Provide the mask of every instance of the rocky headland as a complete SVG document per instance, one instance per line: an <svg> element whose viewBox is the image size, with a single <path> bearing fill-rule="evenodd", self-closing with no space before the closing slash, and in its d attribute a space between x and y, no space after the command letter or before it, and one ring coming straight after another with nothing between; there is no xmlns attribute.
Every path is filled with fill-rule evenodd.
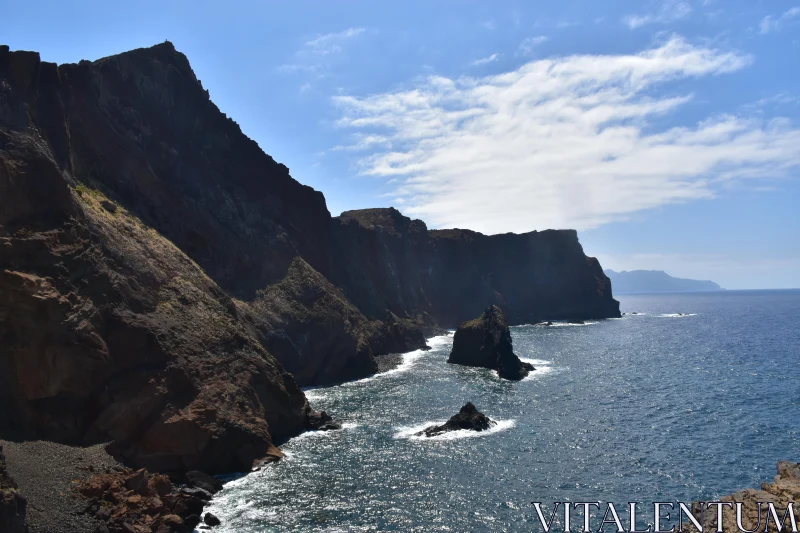
<svg viewBox="0 0 800 533"><path fill-rule="evenodd" d="M487 368L497 371L499 376L504 379L517 381L522 379L535 369L532 364L521 361L513 351L512 341L510 331L503 312L498 306L490 306L479 317L461 324L455 332L452 351L448 359L448 363Z"/></svg>
<svg viewBox="0 0 800 533"><path fill-rule="evenodd" d="M597 260L585 256L573 230L487 236L466 230L429 231L423 222L409 219L393 209L354 211L332 218L321 193L292 179L288 168L271 158L213 103L184 56L167 42L90 62L58 65L41 61L38 54L0 47L0 346L0 437L24 442L39 439L80 447L109 442L105 449L128 468L178 476L194 469L210 474L247 470L281 456L275 444L314 426L318 420L299 387L356 379L376 372L376 355L424 348L426 335L474 316L490 302L504 309L512 323L619 316L619 306Z"/></svg>
<svg viewBox="0 0 800 533"><path fill-rule="evenodd" d="M470 401L460 409L460 412L453 416L444 424L436 426L431 426L416 434L417 436L434 437L449 432L463 430L476 431L478 432L487 430L497 424L480 412L477 409Z"/></svg>

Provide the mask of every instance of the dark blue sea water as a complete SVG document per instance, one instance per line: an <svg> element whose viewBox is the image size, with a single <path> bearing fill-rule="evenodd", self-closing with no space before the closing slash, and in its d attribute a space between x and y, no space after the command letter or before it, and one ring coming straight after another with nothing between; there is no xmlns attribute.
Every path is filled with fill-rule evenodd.
<svg viewBox="0 0 800 533"><path fill-rule="evenodd" d="M800 357L800 291L740 291L713 293L618 296L623 311L642 313L580 326L527 326L511 328L516 353L534 362L538 370L521 383L501 382L493 372L446 364L452 337L432 339L433 351L407 354L403 365L395 371L358 382L307 391L312 407L325 410L346 423L344 431L305 434L284 444L287 460L227 484L209 509L223 519L222 530L230 532L339 531L540 531L531 501L610 501L618 503L710 499L772 479L778 459L800 460L800 379L796 376ZM449 418L468 400L500 424L487 434L458 434L434 440L409 437L414 430Z"/></svg>

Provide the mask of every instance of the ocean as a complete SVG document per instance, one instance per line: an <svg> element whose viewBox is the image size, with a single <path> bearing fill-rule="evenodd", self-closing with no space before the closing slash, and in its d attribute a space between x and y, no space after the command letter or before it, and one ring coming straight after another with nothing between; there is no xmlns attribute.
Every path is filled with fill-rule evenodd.
<svg viewBox="0 0 800 533"><path fill-rule="evenodd" d="M511 328L515 352L538 369L520 383L502 381L491 371L446 364L453 336L431 338L432 350L405 354L401 366L389 372L355 382L306 391L313 409L325 410L344 423L343 431L306 433L283 444L286 459L261 471L230 481L207 508L224 522L216 531L237 532L434 531L462 532L541 531L532 502L542 502L547 510L557 501L614 502L626 508L628 502L709 500L772 479L778 459L800 460L800 381L795 374L800 360L800 291L786 290L617 296L626 315L619 319L588 321L585 325L523 326ZM499 424L486 433L461 432L430 439L414 437L415 431L450 418L467 400Z"/></svg>

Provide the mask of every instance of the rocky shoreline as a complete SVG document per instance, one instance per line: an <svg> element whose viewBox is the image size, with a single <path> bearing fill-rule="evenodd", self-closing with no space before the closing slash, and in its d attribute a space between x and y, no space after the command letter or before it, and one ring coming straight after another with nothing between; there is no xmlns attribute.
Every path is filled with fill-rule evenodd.
<svg viewBox="0 0 800 533"><path fill-rule="evenodd" d="M46 441L0 442L0 447L5 455L5 471L8 477L17 481L18 489L27 501L27 516L21 515L28 529L0 529L5 533L128 533L190 533L204 518L203 507L222 486L221 482L198 471L176 476L176 481L163 474L152 474L143 469L138 471L125 467L106 452L104 444L87 447L70 446ZM7 525L2 520L3 512L0 508L0 526ZM4 469L0 466L0 479Z"/></svg>
<svg viewBox="0 0 800 533"><path fill-rule="evenodd" d="M402 364L403 360L403 354L398 353L396 354L389 354L378 356L376 357L377 369L376 374L381 374L387 372L396 368Z"/></svg>
<svg viewBox="0 0 800 533"><path fill-rule="evenodd" d="M773 504L779 520L784 519L783 526L792 532L792 520L788 513L785 516L788 504L793 502L794 524L800 524L800 489L800 464L788 461L779 461L776 466L777 473L772 482L764 482L759 489L748 488L719 498L718 502L724 502L722 508L722 531L726 533L742 533L737 524L736 505L741 504L742 512L742 525L746 530L760 533L765 531L769 522L769 531L776 531L776 522L767 504ZM705 532L714 532L718 530L717 508L704 506L701 502L693 502L692 511ZM695 526L689 522L689 531L698 531Z"/></svg>

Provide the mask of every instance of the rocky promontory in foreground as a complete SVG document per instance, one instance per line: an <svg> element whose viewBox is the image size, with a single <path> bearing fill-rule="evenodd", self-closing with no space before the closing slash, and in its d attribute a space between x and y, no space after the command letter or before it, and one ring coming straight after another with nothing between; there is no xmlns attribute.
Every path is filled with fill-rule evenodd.
<svg viewBox="0 0 800 533"><path fill-rule="evenodd" d="M437 426L431 426L416 434L418 436L434 437L449 432L463 430L477 431L478 432L487 430L497 424L480 412L477 409L470 401L460 409L460 412L453 416L444 424Z"/></svg>
<svg viewBox="0 0 800 533"><path fill-rule="evenodd" d="M481 316L460 325L455 333L452 350L447 363L487 368L496 370L501 378L512 380L520 380L529 374L535 368L530 363L522 362L513 351L512 341L509 328L502 310L496 306L491 306L485 310Z"/></svg>
<svg viewBox="0 0 800 533"><path fill-rule="evenodd" d="M41 439L79 446L101 443L129 468L180 473L197 469L210 474L249 470L260 460L277 456L274 444L316 424L300 386L332 383L366 376L376 371L375 355L424 347L426 335L440 327L453 327L492 302L507 310L514 324L549 318L600 318L620 315L609 282L596 259L586 257L573 230L487 236L465 230L432 231L392 209L358 211L331 218L321 193L292 179L288 168L271 158L213 103L183 55L168 42L93 61L61 65L41 61L38 53L0 49L0 347L0 438Z"/></svg>
<svg viewBox="0 0 800 533"><path fill-rule="evenodd" d="M722 531L729 533L741 533L742 529L737 526L736 504L741 503L743 528L748 531L760 532L776 530L776 519L767 505L771 503L777 513L778 522L783 521L784 530L792 531L792 524L800 524L800 508L796 504L800 499L800 464L781 460L777 465L777 473L772 483L764 482L759 490L750 488L719 498L718 502L725 502L722 506ZM696 501L692 506L693 513L705 532L718 531L717 506L708 507ZM793 502L794 521L786 511L788 504ZM692 524L689 524L689 531L698 531ZM768 520L770 525L767 529Z"/></svg>

